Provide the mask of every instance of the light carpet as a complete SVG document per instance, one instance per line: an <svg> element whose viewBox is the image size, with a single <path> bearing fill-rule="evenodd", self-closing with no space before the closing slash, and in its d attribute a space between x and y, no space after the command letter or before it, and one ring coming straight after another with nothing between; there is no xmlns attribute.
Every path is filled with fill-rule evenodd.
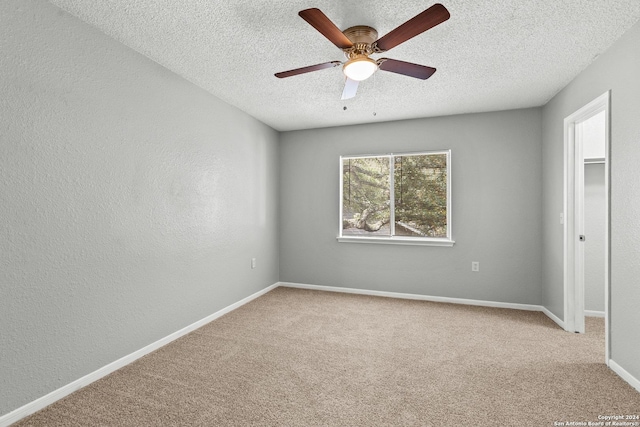
<svg viewBox="0 0 640 427"><path fill-rule="evenodd" d="M280 287L57 402L16 424L20 426L228 426L553 426L555 422L598 422L598 415L640 414L640 394L604 365L604 319L587 318L587 334L567 334L542 313L296 289Z"/></svg>

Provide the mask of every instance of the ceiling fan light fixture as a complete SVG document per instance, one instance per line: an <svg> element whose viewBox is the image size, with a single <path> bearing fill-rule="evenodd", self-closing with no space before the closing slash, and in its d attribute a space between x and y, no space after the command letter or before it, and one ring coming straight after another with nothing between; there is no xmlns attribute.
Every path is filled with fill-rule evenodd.
<svg viewBox="0 0 640 427"><path fill-rule="evenodd" d="M356 81L361 81L365 80L375 73L378 68L377 62L365 55L360 55L350 59L344 64L343 69L344 74L350 79Z"/></svg>

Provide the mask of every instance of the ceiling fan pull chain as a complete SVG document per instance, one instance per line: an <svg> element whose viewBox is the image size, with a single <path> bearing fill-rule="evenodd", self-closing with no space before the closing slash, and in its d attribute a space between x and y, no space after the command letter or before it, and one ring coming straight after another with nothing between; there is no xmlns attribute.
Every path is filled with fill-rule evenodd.
<svg viewBox="0 0 640 427"><path fill-rule="evenodd" d="M376 116L377 114L376 110L377 92L377 78L375 73L373 77L374 81L374 91L373 98L374 96L373 103L373 116Z"/></svg>

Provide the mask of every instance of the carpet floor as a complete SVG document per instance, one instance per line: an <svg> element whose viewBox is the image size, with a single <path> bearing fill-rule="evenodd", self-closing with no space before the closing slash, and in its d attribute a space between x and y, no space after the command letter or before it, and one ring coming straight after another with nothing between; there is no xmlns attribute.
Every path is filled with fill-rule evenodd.
<svg viewBox="0 0 640 427"><path fill-rule="evenodd" d="M604 365L604 319L587 318L587 334L567 334L542 313L285 288L277 288L255 300L18 422L17 426L341 426L552 426L556 423L599 422L599 416L640 414L640 394Z"/></svg>

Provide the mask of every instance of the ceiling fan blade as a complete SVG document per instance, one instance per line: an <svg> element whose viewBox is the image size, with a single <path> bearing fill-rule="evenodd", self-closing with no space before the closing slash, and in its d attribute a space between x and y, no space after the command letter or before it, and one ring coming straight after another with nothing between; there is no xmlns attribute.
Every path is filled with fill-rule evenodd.
<svg viewBox="0 0 640 427"><path fill-rule="evenodd" d="M277 73L274 75L279 78L284 78L306 73L324 69L328 68L332 68L342 64L340 61L333 61L300 68L295 69Z"/></svg>
<svg viewBox="0 0 640 427"><path fill-rule="evenodd" d="M345 84L342 95L341 100L344 100L352 98L356 96L357 91L359 83L359 81L353 80L347 77L345 81Z"/></svg>
<svg viewBox="0 0 640 427"><path fill-rule="evenodd" d="M347 49L353 46L352 42L348 39L336 25L320 10L316 8L312 8L310 9L306 9L299 12L299 16L301 17L322 34L330 41L340 49Z"/></svg>
<svg viewBox="0 0 640 427"><path fill-rule="evenodd" d="M385 58L383 58L378 60L379 65L379 69L420 79L425 80L431 76L437 69L430 67L408 62Z"/></svg>
<svg viewBox="0 0 640 427"><path fill-rule="evenodd" d="M376 41L375 44L380 51L387 51L400 44L408 40L449 19L450 15L447 9L441 4L435 4L385 35Z"/></svg>

